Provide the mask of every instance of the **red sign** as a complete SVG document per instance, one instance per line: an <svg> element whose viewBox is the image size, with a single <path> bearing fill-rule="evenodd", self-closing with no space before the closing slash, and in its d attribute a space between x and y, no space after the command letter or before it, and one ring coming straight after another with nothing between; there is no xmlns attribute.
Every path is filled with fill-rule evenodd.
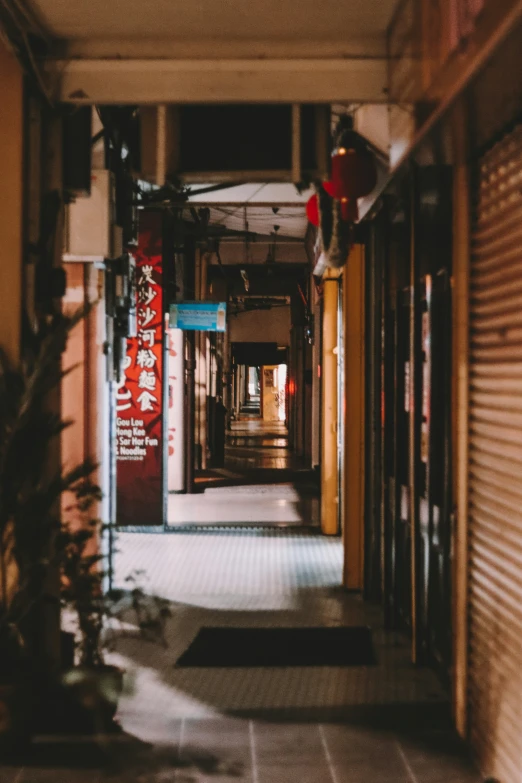
<svg viewBox="0 0 522 783"><path fill-rule="evenodd" d="M163 525L164 518L163 465L163 367L164 321L162 266L162 217L160 213L141 211L139 221L138 246L136 253L137 321L137 337L128 340L124 383L118 388L116 405L117 427L117 524L122 526Z"/></svg>

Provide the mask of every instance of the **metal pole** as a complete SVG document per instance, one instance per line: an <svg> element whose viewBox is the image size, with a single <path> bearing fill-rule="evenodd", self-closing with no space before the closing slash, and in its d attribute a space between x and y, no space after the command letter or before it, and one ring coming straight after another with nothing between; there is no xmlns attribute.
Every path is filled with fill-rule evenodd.
<svg viewBox="0 0 522 783"><path fill-rule="evenodd" d="M194 452L196 428L195 427L195 332L186 332L187 351L186 372L186 414L185 418L186 424L186 445L185 449L186 457L186 490L188 494L193 494L195 490L194 475Z"/></svg>
<svg viewBox="0 0 522 783"><path fill-rule="evenodd" d="M169 392L170 397L168 409L169 428L172 432L173 440L170 445L174 447L174 453L168 457L168 491L179 493L185 491L185 421L185 386L184 331L177 329L169 329L169 345L170 349L168 358Z"/></svg>
<svg viewBox="0 0 522 783"><path fill-rule="evenodd" d="M419 663L419 633L417 592L418 588L419 523L418 504L418 477L419 431L418 425L419 417L418 403L419 373L419 297L418 265L415 230L416 226L416 189L415 170L412 174L410 202L410 360L409 397L410 401L409 418L409 505L411 548L411 595L412 663Z"/></svg>

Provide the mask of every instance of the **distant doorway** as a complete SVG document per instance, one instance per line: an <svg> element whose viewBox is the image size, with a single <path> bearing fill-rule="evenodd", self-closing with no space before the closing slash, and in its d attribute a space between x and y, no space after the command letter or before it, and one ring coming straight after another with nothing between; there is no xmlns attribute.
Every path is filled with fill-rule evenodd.
<svg viewBox="0 0 522 783"><path fill-rule="evenodd" d="M284 363L280 365L270 365L262 367L262 396L261 415L264 422L281 422L286 423L287 418L286 403L286 389L287 367Z"/></svg>

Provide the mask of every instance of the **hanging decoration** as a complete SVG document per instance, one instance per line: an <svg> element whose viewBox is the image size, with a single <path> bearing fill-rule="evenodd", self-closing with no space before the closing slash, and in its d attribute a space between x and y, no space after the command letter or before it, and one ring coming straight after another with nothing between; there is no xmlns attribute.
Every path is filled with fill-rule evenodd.
<svg viewBox="0 0 522 783"><path fill-rule="evenodd" d="M333 153L331 167L332 171L331 184L331 194L335 199L354 201L367 195L374 189L377 181L377 172L374 156L366 146L364 140L355 131L351 131L348 138Z"/></svg>
<svg viewBox="0 0 522 783"><path fill-rule="evenodd" d="M322 185L317 185L320 220L318 239L318 249L323 258L323 262L327 267L339 269L346 263L353 241L353 223L343 218L343 209L346 210L346 206L339 200L331 198Z"/></svg>
<svg viewBox="0 0 522 783"><path fill-rule="evenodd" d="M308 221L313 225L317 227L319 226L319 210L318 199L317 194L313 194L309 199L306 205L306 213Z"/></svg>
<svg viewBox="0 0 522 783"><path fill-rule="evenodd" d="M359 220L358 199L369 195L377 184L377 168L375 158L366 140L353 129L353 119L348 116L341 118L336 131L331 162L331 178L328 182L316 183L316 194L309 199L306 208L306 213L309 221L319 228L317 250L323 266L339 268L345 264L353 241L353 226Z"/></svg>

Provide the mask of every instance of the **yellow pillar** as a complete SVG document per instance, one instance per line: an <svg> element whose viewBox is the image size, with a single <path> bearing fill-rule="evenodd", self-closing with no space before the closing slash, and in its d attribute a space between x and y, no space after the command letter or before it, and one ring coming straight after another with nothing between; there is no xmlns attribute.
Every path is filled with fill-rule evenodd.
<svg viewBox="0 0 522 783"><path fill-rule="evenodd" d="M329 271L324 278L323 313L322 381L322 444L321 477L321 528L324 535L336 535L339 531L338 509L339 503L338 492L339 488L337 431L338 425L338 358L337 354L338 342L338 274Z"/></svg>
<svg viewBox="0 0 522 783"><path fill-rule="evenodd" d="M344 472L343 481L344 493L343 522L344 560L343 583L346 588L353 590L363 590L364 560L364 542L365 418L365 362L364 358L365 322L364 294L365 288L365 257L363 245L355 245L350 254L344 273L343 286L344 308L344 366L345 370L344 441Z"/></svg>
<svg viewBox="0 0 522 783"><path fill-rule="evenodd" d="M10 361L17 364L20 354L22 291L22 251L23 143L23 77L17 61L6 49L0 39L0 346ZM1 573L0 598L11 596L16 587L18 574L14 564L8 563L7 573Z"/></svg>
<svg viewBox="0 0 522 783"><path fill-rule="evenodd" d="M22 291L22 246L23 164L23 79L21 70L17 61L12 54L8 52L0 40L0 227L1 247L0 270L0 346L4 349L11 360L16 361L20 351Z"/></svg>

